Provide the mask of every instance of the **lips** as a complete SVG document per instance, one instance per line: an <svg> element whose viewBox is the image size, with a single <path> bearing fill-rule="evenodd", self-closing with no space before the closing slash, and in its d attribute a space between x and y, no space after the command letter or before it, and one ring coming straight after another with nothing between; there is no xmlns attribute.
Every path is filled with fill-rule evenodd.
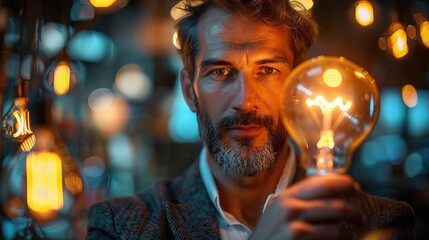
<svg viewBox="0 0 429 240"><path fill-rule="evenodd" d="M237 137L254 136L258 135L264 128L263 126L254 124L250 124L248 125L238 125L232 126L227 129L232 135Z"/></svg>

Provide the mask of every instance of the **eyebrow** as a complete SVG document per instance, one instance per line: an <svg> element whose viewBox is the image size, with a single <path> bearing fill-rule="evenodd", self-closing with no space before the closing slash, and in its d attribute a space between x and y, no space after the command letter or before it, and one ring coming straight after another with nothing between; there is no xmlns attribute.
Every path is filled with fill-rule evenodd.
<svg viewBox="0 0 429 240"><path fill-rule="evenodd" d="M282 63L290 67L289 61L288 61L286 57L280 56L275 56L272 58L268 58L259 60L254 63L257 65L261 65L273 63ZM209 66L230 66L232 65L230 62L222 60L211 58L210 58L203 61L202 62L200 66L202 67Z"/></svg>
<svg viewBox="0 0 429 240"><path fill-rule="evenodd" d="M274 63L282 63L290 67L290 66L289 62L286 57L280 56L275 56L272 58L262 59L255 62L255 64L260 65Z"/></svg>
<svg viewBox="0 0 429 240"><path fill-rule="evenodd" d="M200 65L201 67L210 66L224 66L226 65L231 66L232 64L230 62L222 60L216 59L207 59L203 61L202 62Z"/></svg>

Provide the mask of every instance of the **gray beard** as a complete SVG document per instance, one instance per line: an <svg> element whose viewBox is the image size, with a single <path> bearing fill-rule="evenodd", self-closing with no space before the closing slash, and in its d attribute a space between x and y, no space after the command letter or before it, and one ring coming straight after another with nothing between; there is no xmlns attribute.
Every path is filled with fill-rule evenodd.
<svg viewBox="0 0 429 240"><path fill-rule="evenodd" d="M277 126L273 127L274 123L273 119L269 116L261 116L256 114L256 112L244 113L240 113L222 118L216 126L211 121L207 113L202 113L198 111L199 128L200 134L214 160L223 170L227 174L231 176L253 176L272 167L277 160L280 152L285 145L287 137L287 133L282 123L279 118ZM260 147L253 147L252 144L253 139L248 137L241 138L239 142L239 146L232 148L225 143L223 129L234 124L249 124L254 123L264 126L268 129L268 142L264 145Z"/></svg>

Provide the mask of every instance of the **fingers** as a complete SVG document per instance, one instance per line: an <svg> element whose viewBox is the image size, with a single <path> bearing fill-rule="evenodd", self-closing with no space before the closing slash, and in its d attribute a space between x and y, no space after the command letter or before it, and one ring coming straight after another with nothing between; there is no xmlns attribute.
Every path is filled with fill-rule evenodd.
<svg viewBox="0 0 429 240"><path fill-rule="evenodd" d="M296 221L289 225L285 225L286 229L285 234L289 236L287 239L311 240L315 239L319 240L330 239L352 239L352 233L348 231L343 227L341 225L332 223L330 224L323 223L319 224L309 224L305 222L300 221Z"/></svg>
<svg viewBox="0 0 429 240"><path fill-rule="evenodd" d="M353 207L345 202L339 199L330 199L322 200L306 201L298 199L282 199L280 203L281 207L285 213L285 221L290 222L297 220L306 222L311 223L333 223L346 222L350 224L359 225L362 223L362 218L358 211Z"/></svg>
<svg viewBox="0 0 429 240"><path fill-rule="evenodd" d="M279 239L302 240L311 240L315 239L319 240L330 239L352 239L352 233L348 231L342 226L339 224L332 223L328 224L324 223L316 224L309 224L303 221L295 221L290 224L284 224L279 227L272 229L269 234L263 237L258 232L254 231L249 239L270 239L275 240Z"/></svg>
<svg viewBox="0 0 429 240"><path fill-rule="evenodd" d="M342 195L351 194L360 191L360 187L350 176L343 174L329 174L331 175L317 176L312 176L307 178L296 184L291 186L288 190L282 193L286 198L292 197L307 200L319 198L324 198L337 197Z"/></svg>
<svg viewBox="0 0 429 240"><path fill-rule="evenodd" d="M277 197L264 213L254 233L255 239L264 239L263 236L270 236L271 239L352 239L351 233L345 229L344 224L349 224L357 226L361 225L363 221L361 214L355 207L345 201L343 196L356 193L360 191L360 187L350 176L344 175L326 175L324 176L313 176L305 179L288 188Z"/></svg>

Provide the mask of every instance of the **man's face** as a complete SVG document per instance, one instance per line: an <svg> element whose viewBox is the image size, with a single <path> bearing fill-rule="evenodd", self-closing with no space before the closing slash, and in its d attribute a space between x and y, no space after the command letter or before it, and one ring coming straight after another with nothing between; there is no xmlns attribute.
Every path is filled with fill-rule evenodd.
<svg viewBox="0 0 429 240"><path fill-rule="evenodd" d="M191 109L197 112L201 136L215 162L221 166L225 172L233 176L251 176L263 171L272 166L285 144L287 134L281 122L280 110L281 110L280 100L282 85L290 71L293 60L292 52L289 46L289 33L285 28L272 26L231 15L217 9L210 9L202 17L198 26L200 50L196 56L194 78L190 79L188 74L182 74L182 85L185 98Z"/></svg>

